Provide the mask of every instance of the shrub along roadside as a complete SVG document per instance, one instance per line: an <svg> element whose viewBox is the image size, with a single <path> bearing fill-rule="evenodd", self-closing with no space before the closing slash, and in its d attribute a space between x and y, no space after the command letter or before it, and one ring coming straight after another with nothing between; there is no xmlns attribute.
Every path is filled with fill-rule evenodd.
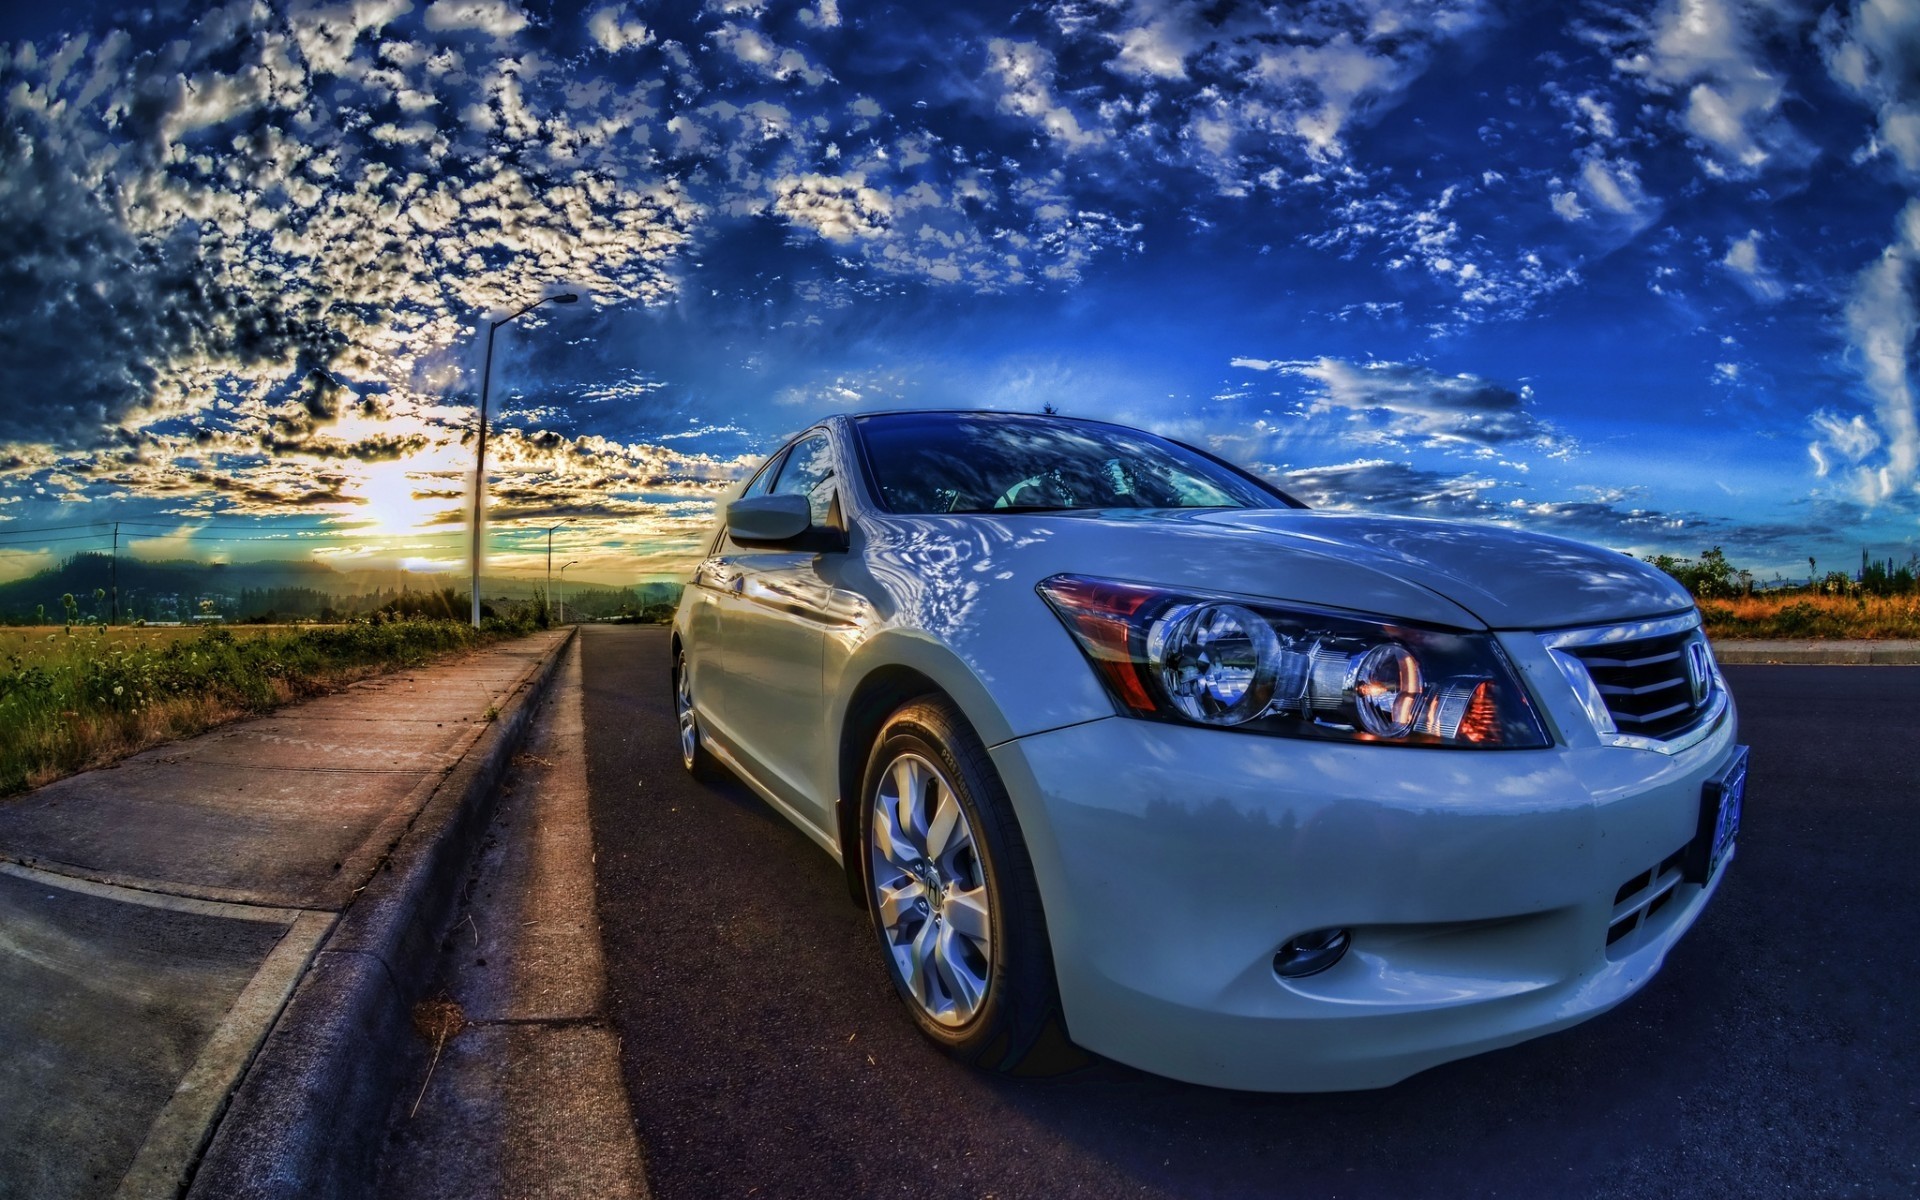
<svg viewBox="0 0 1920 1200"><path fill-rule="evenodd" d="M366 621L239 638L213 627L193 638L152 645L117 644L55 634L42 653L8 653L0 662L0 795L9 795L169 740L191 736L235 717L264 711L386 670L418 665L442 655L530 632L530 621L490 622L483 632L456 621L403 619Z"/></svg>
<svg viewBox="0 0 1920 1200"><path fill-rule="evenodd" d="M1699 605L1710 639L1920 639L1920 596L1823 596L1802 593L1767 593L1717 600L1701 599Z"/></svg>

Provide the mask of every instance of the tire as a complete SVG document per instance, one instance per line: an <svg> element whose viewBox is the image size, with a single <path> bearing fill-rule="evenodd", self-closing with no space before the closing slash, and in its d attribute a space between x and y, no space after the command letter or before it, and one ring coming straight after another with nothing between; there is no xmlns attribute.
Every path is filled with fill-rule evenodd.
<svg viewBox="0 0 1920 1200"><path fill-rule="evenodd" d="M892 714L878 735L863 777L860 853L870 918L889 975L905 1006L924 1034L957 1059L980 1068L1019 1074L1050 1074L1085 1061L1066 1037L1040 898L1029 854L1005 790L978 736L948 701L930 697L910 702Z"/></svg>
<svg viewBox="0 0 1920 1200"><path fill-rule="evenodd" d="M708 749L693 702L691 680L685 650L677 652L673 673L673 686L680 747L683 766L699 782L714 782L723 776L724 769Z"/></svg>

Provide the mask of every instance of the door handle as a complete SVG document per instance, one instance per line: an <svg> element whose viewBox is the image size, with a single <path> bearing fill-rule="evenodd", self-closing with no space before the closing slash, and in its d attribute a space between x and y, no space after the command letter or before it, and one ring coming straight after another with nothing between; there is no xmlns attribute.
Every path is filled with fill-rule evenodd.
<svg viewBox="0 0 1920 1200"><path fill-rule="evenodd" d="M701 564L694 574L693 583L698 586L735 594L740 593L743 574L723 560L710 560Z"/></svg>

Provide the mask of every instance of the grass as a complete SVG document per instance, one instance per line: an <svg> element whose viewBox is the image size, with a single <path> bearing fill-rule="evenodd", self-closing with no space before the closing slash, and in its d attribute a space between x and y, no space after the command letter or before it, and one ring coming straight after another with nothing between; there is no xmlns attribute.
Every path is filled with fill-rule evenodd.
<svg viewBox="0 0 1920 1200"><path fill-rule="evenodd" d="M79 649L82 642L97 649L109 648L120 650L162 646L175 642L195 640L208 631L203 627L74 626L69 634L59 625L47 626L0 627L0 663L6 663L13 655L33 663L44 656L59 657ZM224 627L237 639L255 637L299 627L235 625Z"/></svg>
<svg viewBox="0 0 1920 1200"><path fill-rule="evenodd" d="M1920 639L1920 595L1874 596L1830 596L1799 592L1782 595L1764 594L1723 599L1701 599L1699 603L1709 637L1717 639Z"/></svg>
<svg viewBox="0 0 1920 1200"><path fill-rule="evenodd" d="M169 740L190 736L235 717L264 711L387 670L414 665L525 630L511 625L479 633L464 623L442 620L396 620L323 627L174 629L10 629L0 632L0 796L15 793Z"/></svg>

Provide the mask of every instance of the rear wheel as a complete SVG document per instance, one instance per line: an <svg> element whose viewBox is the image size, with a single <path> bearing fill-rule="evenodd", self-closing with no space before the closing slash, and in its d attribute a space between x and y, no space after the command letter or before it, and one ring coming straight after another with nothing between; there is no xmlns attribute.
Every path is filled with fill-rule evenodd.
<svg viewBox="0 0 1920 1200"><path fill-rule="evenodd" d="M906 704L885 723L869 758L863 790L862 848L870 915L890 976L912 1016L925 1034L964 1062L1000 1071L1045 1072L1077 1064L1079 1058L1066 1039L1034 871L1005 791L978 737L949 703L931 698Z"/></svg>
<svg viewBox="0 0 1920 1200"><path fill-rule="evenodd" d="M706 746L695 707L688 659L683 649L677 656L674 671L674 687L679 743L683 765L697 780L710 781L720 776L721 768Z"/></svg>

